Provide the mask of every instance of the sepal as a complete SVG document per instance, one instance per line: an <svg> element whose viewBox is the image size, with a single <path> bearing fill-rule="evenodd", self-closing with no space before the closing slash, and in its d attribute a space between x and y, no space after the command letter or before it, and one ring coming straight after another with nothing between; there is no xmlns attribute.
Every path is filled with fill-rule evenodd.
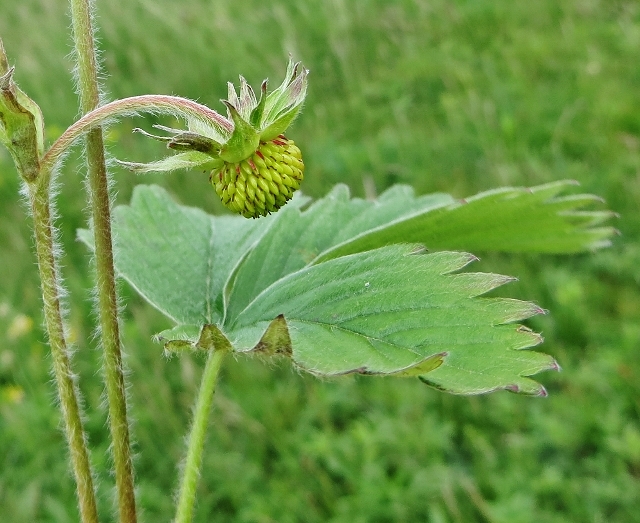
<svg viewBox="0 0 640 523"><path fill-rule="evenodd" d="M268 82L265 78L261 85L261 94L260 99L255 107L251 112L249 121L254 128L258 128L262 119L262 118L266 104L267 92L267 88Z"/></svg>
<svg viewBox="0 0 640 523"><path fill-rule="evenodd" d="M264 112L262 116L260 138L264 141L270 140L285 132L299 113L306 96L308 70L304 68L301 62L293 63L290 59L285 79L280 86L266 97Z"/></svg>
<svg viewBox="0 0 640 523"><path fill-rule="evenodd" d="M234 124L234 130L227 142L222 147L219 154L220 158L227 162L233 163L242 161L252 155L257 149L260 142L260 137L256 131L242 116L233 104L229 101L223 101L227 107L230 117Z"/></svg>
<svg viewBox="0 0 640 523"><path fill-rule="evenodd" d="M189 151L176 154L154 162L146 163L128 162L116 160L119 165L136 173L157 172L166 172L181 169L190 169L199 168L205 170L209 170L217 168L222 164L221 160L213 158L208 154L197 151Z"/></svg>

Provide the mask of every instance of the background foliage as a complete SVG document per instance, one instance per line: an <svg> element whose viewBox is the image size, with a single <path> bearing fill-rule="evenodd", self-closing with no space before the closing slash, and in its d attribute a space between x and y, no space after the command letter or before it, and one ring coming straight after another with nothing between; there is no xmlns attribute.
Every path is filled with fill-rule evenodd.
<svg viewBox="0 0 640 523"><path fill-rule="evenodd" d="M521 2L502 0L339 0L306 2L116 0L98 3L108 99L144 93L178 93L219 109L228 81L243 73L254 86L267 74L276 82L282 75L288 51L312 70L305 112L290 133L304 153L307 170L304 192L319 198L336 182L347 182L355 195L371 195L396 182L410 183L419 194L443 190L462 197L498 185L531 185L568 177L581 181L583 191L599 194L622 216L617 225L623 234L611 250L571 258L488 256L474 269L517 275L521 281L500 292L535 301L552 312L529 323L547 337L543 348L561 363L564 372L539 375L551 394L545 401L503 393L471 398L447 396L412 381L347 378L322 382L289 370L245 361L228 361L216 405L200 491L198 521L279 522L483 522L640 521L640 103L636 92L640 81L640 4L630 0L585 0ZM25 209L19 202L19 183L7 152L0 152L0 520L61 522L77 520L73 489L49 379L49 360L41 326L39 292ZM150 335L170 325L123 285L127 303L124 330L129 362L140 501L146 521L169 521L175 470L202 361L194 356L165 360ZM70 74L68 20L63 1L27 0L17 3L1 1L0 30L20 87L42 106L51 140L71 123L78 111ZM93 330L86 249L75 242L75 230L85 224L83 189L75 160L65 170L60 191L61 237L68 252L64 272L74 300L70 303L72 335L80 341L75 358L88 413L87 422L99 479L101 510L107 522L111 516L111 486L101 381L95 373L98 355L86 342ZM196 171L138 177L114 168L119 202L127 202L135 183L159 182L184 203L221 213L214 190L203 189L207 176ZM162 150L128 131L141 121L114 126L108 136L112 154L124 159L150 160Z"/></svg>

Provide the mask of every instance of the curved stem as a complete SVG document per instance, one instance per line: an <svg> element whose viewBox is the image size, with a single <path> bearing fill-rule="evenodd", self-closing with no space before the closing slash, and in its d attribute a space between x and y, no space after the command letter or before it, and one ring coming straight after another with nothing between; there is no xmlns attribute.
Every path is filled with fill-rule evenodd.
<svg viewBox="0 0 640 523"><path fill-rule="evenodd" d="M233 132L233 124L228 120L210 108L188 99L174 96L160 95L141 95L117 100L99 107L86 114L68 128L54 143L41 160L41 183L48 183L47 179L57 163L77 139L90 130L117 117L144 112L158 113L202 120L212 120L221 128L229 132Z"/></svg>
<svg viewBox="0 0 640 523"><path fill-rule="evenodd" d="M114 265L111 224L111 205L102 129L96 126L86 135L86 151L88 174L89 204L92 214L94 234L98 312L103 355L104 378L106 385L119 517L120 523L133 523L137 522L132 459L131 455L129 425L127 414L126 391L121 346L118 303ZM97 62L93 28L91 22L91 5L89 0L71 0L71 12L74 40L78 65L77 70L81 111L87 113L99 105L99 86L97 76Z"/></svg>
<svg viewBox="0 0 640 523"><path fill-rule="evenodd" d="M98 519L93 479L83 426L77 388L74 381L61 311L59 277L55 257L54 236L48 187L28 185L30 205L34 223L34 233L44 306L44 313L53 363L54 372L66 436L70 451L71 463L77 487L77 494L82 523L97 523Z"/></svg>
<svg viewBox="0 0 640 523"><path fill-rule="evenodd" d="M194 416L188 441L187 456L184 466L178 500L175 523L191 523L193 516L193 511L205 440L208 419L213 400L217 379L224 357L227 353L227 349L217 350L211 348L202 377L198 396L194 410Z"/></svg>

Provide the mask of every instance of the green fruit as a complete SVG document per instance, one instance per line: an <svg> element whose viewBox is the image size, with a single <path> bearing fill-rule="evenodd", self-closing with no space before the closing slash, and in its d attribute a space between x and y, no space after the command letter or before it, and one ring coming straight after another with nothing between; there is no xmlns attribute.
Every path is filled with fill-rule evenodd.
<svg viewBox="0 0 640 523"><path fill-rule="evenodd" d="M143 132L146 135L166 143L168 148L180 152L174 155L155 162L145 163L119 162L137 172L169 171L181 168L202 168L203 172L211 171L210 182L227 208L248 218L255 218L275 212L290 200L303 179L304 166L299 148L283 134L299 113L306 95L308 70L301 63L290 60L282 84L272 92L267 92L267 80L262 82L258 97L242 76L238 90L229 82L227 100L222 100L227 109L228 118L198 104L190 104L190 112L186 119L189 127L186 131L158 126L173 136L156 136Z"/></svg>
<svg viewBox="0 0 640 523"><path fill-rule="evenodd" d="M256 151L249 157L239 162L225 162L222 166L211 173L211 182L224 205L232 211L249 218L264 216L276 211L292 198L294 192L298 189L303 178L304 166L299 148L282 134L275 139L260 143Z"/></svg>

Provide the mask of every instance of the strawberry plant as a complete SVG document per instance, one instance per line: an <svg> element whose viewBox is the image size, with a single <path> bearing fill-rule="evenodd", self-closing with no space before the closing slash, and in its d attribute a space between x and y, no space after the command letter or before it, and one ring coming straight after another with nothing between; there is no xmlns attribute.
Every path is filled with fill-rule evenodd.
<svg viewBox="0 0 640 523"><path fill-rule="evenodd" d="M531 377L540 372L560 368L553 357L533 350L543 338L518 322L545 311L533 303L482 295L513 280L508 276L466 270L477 259L471 252L570 254L605 247L616 230L603 224L613 213L592 209L598 197L569 192L575 182L563 181L530 188L504 187L459 200L447 194L416 196L410 187L397 185L371 201L351 197L347 186L339 185L323 198L312 201L298 191L306 172L301 151L285 133L300 111L306 95L308 76L303 64L290 61L282 84L270 93L266 80L256 93L242 77L238 92L231 84L225 101L227 117L184 97L143 95L101 104L89 2L72 0L71 5L82 117L47 148L43 119L37 104L18 88L0 41L0 139L10 153L22 179L31 212L53 368L83 523L98 521L93 478L65 322L55 223L55 186L64 156L81 137L85 142L91 227L78 234L94 253L97 303L120 522L133 522L137 519L121 341L116 283L117 274L175 324L156 336L168 352L197 351L206 354L207 361L196 401L178 493L175 522L191 522L208 418L218 374L226 356L289 359L296 368L323 378L351 374L410 378L453 394L478 394L504 390L538 396L547 395L543 386ZM119 162L136 173L191 168L207 171L202 185L216 194L233 215L213 216L202 210L179 205L159 186L138 186L129 205L111 208L102 129L116 118L145 112L169 114L186 123L184 129L156 126L164 135L142 134L166 143L173 154L151 163Z"/></svg>

